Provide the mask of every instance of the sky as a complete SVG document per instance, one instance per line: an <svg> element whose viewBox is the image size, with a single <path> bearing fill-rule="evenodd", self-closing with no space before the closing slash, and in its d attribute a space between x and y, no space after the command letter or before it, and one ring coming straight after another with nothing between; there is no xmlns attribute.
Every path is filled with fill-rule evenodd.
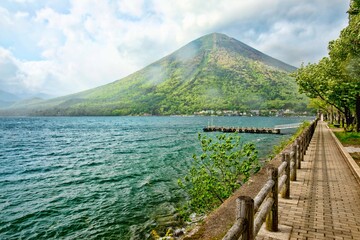
<svg viewBox="0 0 360 240"><path fill-rule="evenodd" d="M316 62L327 55L327 46L329 41L337 38L341 30L348 25L347 12L349 5L349 0L0 0L0 90L22 95L42 93L54 96L59 96L81 91L103 85L122 78L169 54L191 41L204 35L215 32L225 34L282 61L297 67L303 63Z"/></svg>

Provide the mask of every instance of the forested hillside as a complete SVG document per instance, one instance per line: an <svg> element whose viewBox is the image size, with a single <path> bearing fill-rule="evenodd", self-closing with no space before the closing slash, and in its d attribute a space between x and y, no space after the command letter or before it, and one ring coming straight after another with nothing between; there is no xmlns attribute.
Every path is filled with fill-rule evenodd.
<svg viewBox="0 0 360 240"><path fill-rule="evenodd" d="M233 110L246 111L252 109L260 109L264 110L279 109L306 110L307 99L304 95L300 95L294 79L288 75L296 68L270 57L226 35L214 33L207 35L189 43L175 52L144 68L122 79L100 87L79 93L46 101L14 106L8 113L19 111L34 115L132 115L151 114L155 115L188 114L207 109L215 110Z"/></svg>

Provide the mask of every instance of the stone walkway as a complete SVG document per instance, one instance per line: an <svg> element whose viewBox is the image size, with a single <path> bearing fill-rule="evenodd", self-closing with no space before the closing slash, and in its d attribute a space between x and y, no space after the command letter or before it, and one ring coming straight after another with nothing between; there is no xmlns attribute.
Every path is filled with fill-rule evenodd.
<svg viewBox="0 0 360 240"><path fill-rule="evenodd" d="M325 123L319 122L304 159L302 163L302 167L297 173L297 181L291 183L291 199L285 199L279 198L280 233L272 233L262 230L256 239L360 239L360 186L350 169Z"/></svg>

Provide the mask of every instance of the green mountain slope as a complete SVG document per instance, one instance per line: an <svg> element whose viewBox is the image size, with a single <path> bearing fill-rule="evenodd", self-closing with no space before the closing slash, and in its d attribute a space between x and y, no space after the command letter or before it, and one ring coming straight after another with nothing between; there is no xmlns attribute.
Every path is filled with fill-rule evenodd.
<svg viewBox="0 0 360 240"><path fill-rule="evenodd" d="M18 106L12 111L22 111L37 115L110 115L149 114L163 115L172 114L191 114L196 111L207 109L218 110L280 109L288 108L293 109L306 109L306 98L297 92L297 86L293 78L287 75L296 68L270 57L226 35L214 33L202 37L186 45L175 52L140 70L122 79L103 86L79 93L46 101L26 104L26 108Z"/></svg>

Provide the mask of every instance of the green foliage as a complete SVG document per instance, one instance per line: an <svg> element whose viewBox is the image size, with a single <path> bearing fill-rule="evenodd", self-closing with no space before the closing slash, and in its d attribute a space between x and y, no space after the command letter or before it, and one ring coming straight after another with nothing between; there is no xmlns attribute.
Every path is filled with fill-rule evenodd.
<svg viewBox="0 0 360 240"><path fill-rule="evenodd" d="M355 145L360 145L360 133L356 132L335 132L336 137L337 137L342 144Z"/></svg>
<svg viewBox="0 0 360 240"><path fill-rule="evenodd" d="M182 180L178 181L180 187L186 190L190 198L184 209L183 215L192 212L203 213L208 211L219 205L235 191L235 190L249 179L250 175L256 172L260 169L260 165L258 161L257 152L253 143L248 143L241 145L240 136L223 134L216 136L216 141L203 135L199 134L199 140L201 144L202 154L193 156L193 164L187 176Z"/></svg>

